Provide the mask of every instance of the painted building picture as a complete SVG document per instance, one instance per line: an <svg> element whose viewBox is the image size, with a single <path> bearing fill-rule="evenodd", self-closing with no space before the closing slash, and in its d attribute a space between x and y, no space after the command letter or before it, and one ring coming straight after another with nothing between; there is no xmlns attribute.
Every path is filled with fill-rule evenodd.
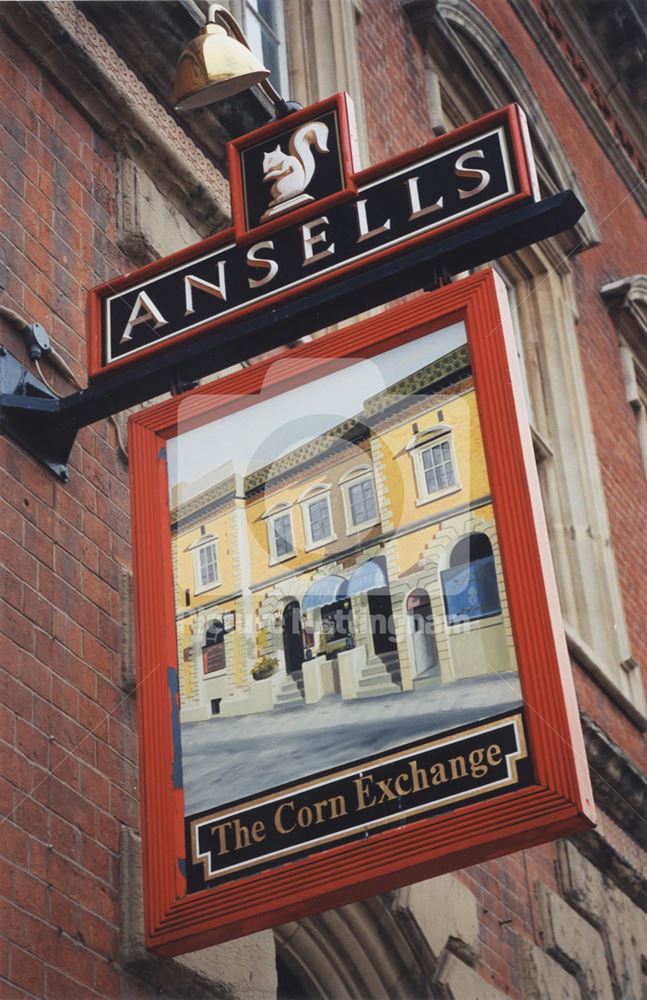
<svg viewBox="0 0 647 1000"><path fill-rule="evenodd" d="M377 720L374 708L358 708L377 698L384 707L403 697L396 714L433 705L441 692L455 691L456 702L463 702L469 680L488 679L499 684L471 697L457 723L497 712L493 699L519 702L514 649L467 345L459 345L411 371L424 355L424 348L410 346L398 364L408 372L370 395L357 396L355 366L334 374L336 392L353 414L327 426L328 417L317 418L325 429L244 474L227 461L191 482L173 486L171 509L183 741L190 751L195 732L201 730L200 746L223 737L225 719L264 713L307 730L317 723L309 709L320 704L356 703L357 718ZM429 730L429 713L419 718L418 727ZM449 727L441 716L432 725L436 729ZM437 334L423 338L427 349ZM393 371L387 354L382 368Z"/></svg>

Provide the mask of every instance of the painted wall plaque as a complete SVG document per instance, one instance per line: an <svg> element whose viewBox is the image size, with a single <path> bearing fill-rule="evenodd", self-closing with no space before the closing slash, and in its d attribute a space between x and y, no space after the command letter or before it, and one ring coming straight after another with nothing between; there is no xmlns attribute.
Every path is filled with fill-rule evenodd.
<svg viewBox="0 0 647 1000"><path fill-rule="evenodd" d="M568 660L556 597L505 290L495 274L485 271L131 417L133 501L147 942L162 954L190 950L590 826L592 807Z"/></svg>

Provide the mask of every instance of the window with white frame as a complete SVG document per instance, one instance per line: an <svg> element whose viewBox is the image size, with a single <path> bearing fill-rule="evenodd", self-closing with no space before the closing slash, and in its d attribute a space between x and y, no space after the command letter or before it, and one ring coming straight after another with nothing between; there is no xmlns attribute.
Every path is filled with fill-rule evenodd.
<svg viewBox="0 0 647 1000"><path fill-rule="evenodd" d="M340 482L344 504L348 535L363 529L379 522L375 484L372 472L368 467L354 470Z"/></svg>
<svg viewBox="0 0 647 1000"><path fill-rule="evenodd" d="M287 503L267 513L267 527L270 565L288 558L295 554L295 550L291 508Z"/></svg>
<svg viewBox="0 0 647 1000"><path fill-rule="evenodd" d="M303 518L306 543L306 550L318 547L335 539L330 498L330 488L327 484L309 489L306 496L300 500Z"/></svg>
<svg viewBox="0 0 647 1000"><path fill-rule="evenodd" d="M196 594L210 589L217 586L220 582L218 570L217 547L217 539L212 536L204 537L200 538L200 544L193 549L195 588Z"/></svg>
<svg viewBox="0 0 647 1000"><path fill-rule="evenodd" d="M242 11L244 31L252 50L270 72L270 82L283 96L288 91L285 25L283 7L283 0L243 0Z"/></svg>
<svg viewBox="0 0 647 1000"><path fill-rule="evenodd" d="M433 429L417 433L408 446L412 456L417 485L418 503L423 503L457 490L459 486L452 440L452 432L450 427L444 424L439 424Z"/></svg>

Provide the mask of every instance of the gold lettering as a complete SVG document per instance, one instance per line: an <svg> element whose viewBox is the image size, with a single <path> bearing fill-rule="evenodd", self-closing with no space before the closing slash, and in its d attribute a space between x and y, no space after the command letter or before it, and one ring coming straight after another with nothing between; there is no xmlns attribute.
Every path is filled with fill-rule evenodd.
<svg viewBox="0 0 647 1000"><path fill-rule="evenodd" d="M471 751L468 758L471 776L476 779L483 777L488 772L489 768L487 763L483 763L486 752L484 748L478 748Z"/></svg>
<svg viewBox="0 0 647 1000"><path fill-rule="evenodd" d="M431 780L433 785L436 785L444 783L448 780L445 767L442 763L435 763L430 769Z"/></svg>
<svg viewBox="0 0 647 1000"><path fill-rule="evenodd" d="M212 835L217 833L218 841L218 854L223 855L229 852L226 841L226 837L227 829L232 827L232 824L229 820L211 827L210 831Z"/></svg>
<svg viewBox="0 0 647 1000"><path fill-rule="evenodd" d="M312 810L307 806L302 806L297 813L297 823L302 828L306 828L312 824L313 818Z"/></svg>
<svg viewBox="0 0 647 1000"><path fill-rule="evenodd" d="M501 763L502 753L500 746L496 744L493 744L488 747L486 756L488 764L492 767L496 767Z"/></svg>
<svg viewBox="0 0 647 1000"><path fill-rule="evenodd" d="M449 764L451 772L451 779L456 780L467 777L467 770L464 757L463 756L459 756L450 760Z"/></svg>
<svg viewBox="0 0 647 1000"><path fill-rule="evenodd" d="M396 794L391 789L391 783L393 779L387 778L383 780L378 780L377 784L382 793L379 802L381 803L387 800L391 801L396 799Z"/></svg>
<svg viewBox="0 0 647 1000"><path fill-rule="evenodd" d="M263 821L259 820L252 824L251 831L252 838L256 843L260 843L261 841L265 839L265 826Z"/></svg>
<svg viewBox="0 0 647 1000"><path fill-rule="evenodd" d="M296 823L289 827L284 824L283 817L283 811L289 809L294 810L294 802L292 800L282 803L275 812L274 819L275 827L280 834L287 834L296 829Z"/></svg>
<svg viewBox="0 0 647 1000"><path fill-rule="evenodd" d="M345 816L347 813L345 798L341 795L337 795L328 800L331 812L331 819L335 819L341 816Z"/></svg>
<svg viewBox="0 0 647 1000"><path fill-rule="evenodd" d="M420 768L415 760L409 762L409 767L411 771L413 786L413 792L416 793L421 790L428 790L429 784L427 777L426 772Z"/></svg>
<svg viewBox="0 0 647 1000"><path fill-rule="evenodd" d="M400 773L397 777L394 784L396 792L398 796L405 796L409 794L411 790L405 787L405 782L408 783L409 779L409 775L405 773Z"/></svg>
<svg viewBox="0 0 647 1000"><path fill-rule="evenodd" d="M362 776L353 780L357 790L358 810L362 810L375 804L376 800L374 795L371 794L372 777L368 776L366 777ZM365 787L365 782L368 783L368 787Z"/></svg>

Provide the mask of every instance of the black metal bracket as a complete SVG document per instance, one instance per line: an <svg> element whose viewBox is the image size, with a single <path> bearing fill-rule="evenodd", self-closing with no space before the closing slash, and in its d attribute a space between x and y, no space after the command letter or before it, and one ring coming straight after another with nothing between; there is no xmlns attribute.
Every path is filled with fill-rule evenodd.
<svg viewBox="0 0 647 1000"><path fill-rule="evenodd" d="M165 393L193 385L198 379L222 370L412 292L446 283L451 275L475 267L572 227L585 210L572 191L566 191L466 228L425 246L404 247L401 254L349 274L344 274L324 286L309 290L282 304L232 322L193 341L180 343L151 358L96 380L88 388L64 397L57 397L3 348L0 352L0 427L62 480L67 480L66 464L79 428Z"/></svg>

